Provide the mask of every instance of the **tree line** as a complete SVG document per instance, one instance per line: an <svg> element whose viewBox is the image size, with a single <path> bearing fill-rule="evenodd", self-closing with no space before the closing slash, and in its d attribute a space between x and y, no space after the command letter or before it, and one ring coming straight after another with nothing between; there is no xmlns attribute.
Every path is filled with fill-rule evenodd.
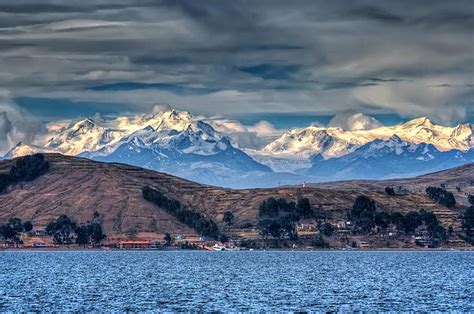
<svg viewBox="0 0 474 314"><path fill-rule="evenodd" d="M48 171L49 167L49 162L45 160L44 155L38 153L18 158L7 174L0 174L0 193L4 193L8 186L21 181L31 181Z"/></svg>
<svg viewBox="0 0 474 314"><path fill-rule="evenodd" d="M184 208L179 201L169 198L161 192L146 185L142 190L142 194L144 199L164 209L182 223L193 229L202 236L218 239L221 235L217 224L211 219L206 217L200 213Z"/></svg>
<svg viewBox="0 0 474 314"><path fill-rule="evenodd" d="M398 230L408 234L413 234L419 226L425 225L431 237L435 239L443 240L446 236L446 230L440 224L436 216L432 213L424 210L418 211L411 211L405 214L397 212L388 213L384 211L378 211L375 201L366 196L362 195L356 198L353 207L349 213L348 218L354 224L356 233L366 234L370 232L373 228L378 227L383 230L387 228L391 224L395 225Z"/></svg>
<svg viewBox="0 0 474 314"><path fill-rule="evenodd" d="M99 245L106 237L102 228L102 221L99 213L95 212L93 215L92 220L86 223L79 224L68 216L64 214L53 220L48 223L46 229L47 234L52 236L55 243L60 244L69 245L75 243L79 245Z"/></svg>

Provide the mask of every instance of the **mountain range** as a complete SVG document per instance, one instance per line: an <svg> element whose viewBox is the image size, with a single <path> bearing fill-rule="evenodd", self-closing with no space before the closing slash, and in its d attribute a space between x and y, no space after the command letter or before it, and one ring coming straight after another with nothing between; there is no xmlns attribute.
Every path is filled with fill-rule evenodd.
<svg viewBox="0 0 474 314"><path fill-rule="evenodd" d="M409 177L468 163L474 161L474 141L471 124L460 124L455 127L447 127L434 124L426 117L418 118L399 125L368 128L359 123L357 128L349 130L337 127L312 126L290 130L273 139L261 149L243 147L232 134L219 131L212 119L204 119L187 112L167 108L157 112L134 117L122 116L110 119L98 116L64 124L52 123L49 132L43 141L35 144L19 143L2 157L8 159L37 152L62 154L83 157L99 161L125 163L171 174L201 183L232 188L262 187L348 179L379 179L395 177Z"/></svg>

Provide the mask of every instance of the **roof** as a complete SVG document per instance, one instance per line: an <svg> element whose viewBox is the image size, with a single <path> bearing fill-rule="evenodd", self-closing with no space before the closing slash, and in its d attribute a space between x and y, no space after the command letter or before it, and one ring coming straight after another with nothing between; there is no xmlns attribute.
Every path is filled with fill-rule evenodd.
<svg viewBox="0 0 474 314"><path fill-rule="evenodd" d="M150 244L150 241L119 241L119 244Z"/></svg>

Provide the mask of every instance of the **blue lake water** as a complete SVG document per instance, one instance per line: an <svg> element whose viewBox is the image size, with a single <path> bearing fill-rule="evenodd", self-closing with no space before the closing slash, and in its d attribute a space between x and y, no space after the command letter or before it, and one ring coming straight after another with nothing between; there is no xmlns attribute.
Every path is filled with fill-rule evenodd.
<svg viewBox="0 0 474 314"><path fill-rule="evenodd" d="M16 252L0 252L0 311L188 311L192 310L211 311L340 311L367 310L474 311L474 252L251 252L152 251L144 252L104 251L46 252L20 251Z"/></svg>

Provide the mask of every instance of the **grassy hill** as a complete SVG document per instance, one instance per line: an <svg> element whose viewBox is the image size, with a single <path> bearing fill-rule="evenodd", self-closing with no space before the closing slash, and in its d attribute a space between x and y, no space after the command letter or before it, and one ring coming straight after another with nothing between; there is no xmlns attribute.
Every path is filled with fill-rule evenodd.
<svg viewBox="0 0 474 314"><path fill-rule="evenodd" d="M27 220L32 220L35 226L44 226L52 219L64 213L81 222L89 221L96 210L103 217L105 232L110 236L120 236L132 230L162 237L164 233L194 235L195 231L181 223L165 210L145 200L142 194L142 187L148 186L215 221L221 229L234 238L249 237L258 237L255 228L257 222L259 205L269 197L280 197L290 200L296 200L304 197L309 199L312 208L326 217L332 223L346 220L347 214L352 207L357 196L365 195L375 200L379 210L389 212L398 211L402 212L417 211L424 209L436 213L444 227L460 228L459 216L461 211L467 203L467 195L474 192L474 163L445 171L410 179L379 181L349 181L312 185L304 187L297 186L263 189L232 190L198 184L169 175L123 164L100 163L86 159L55 154L44 154L50 165L50 170L33 181L17 183L8 187L5 193L0 194L0 222L14 216ZM448 209L429 200L424 191L428 185L438 186L443 183L446 188L454 193L460 206L453 209ZM235 217L235 224L230 227L221 222L225 211L231 211ZM0 160L0 173L8 171L16 160ZM393 187L397 193L395 197L387 195L384 190L387 185Z"/></svg>

